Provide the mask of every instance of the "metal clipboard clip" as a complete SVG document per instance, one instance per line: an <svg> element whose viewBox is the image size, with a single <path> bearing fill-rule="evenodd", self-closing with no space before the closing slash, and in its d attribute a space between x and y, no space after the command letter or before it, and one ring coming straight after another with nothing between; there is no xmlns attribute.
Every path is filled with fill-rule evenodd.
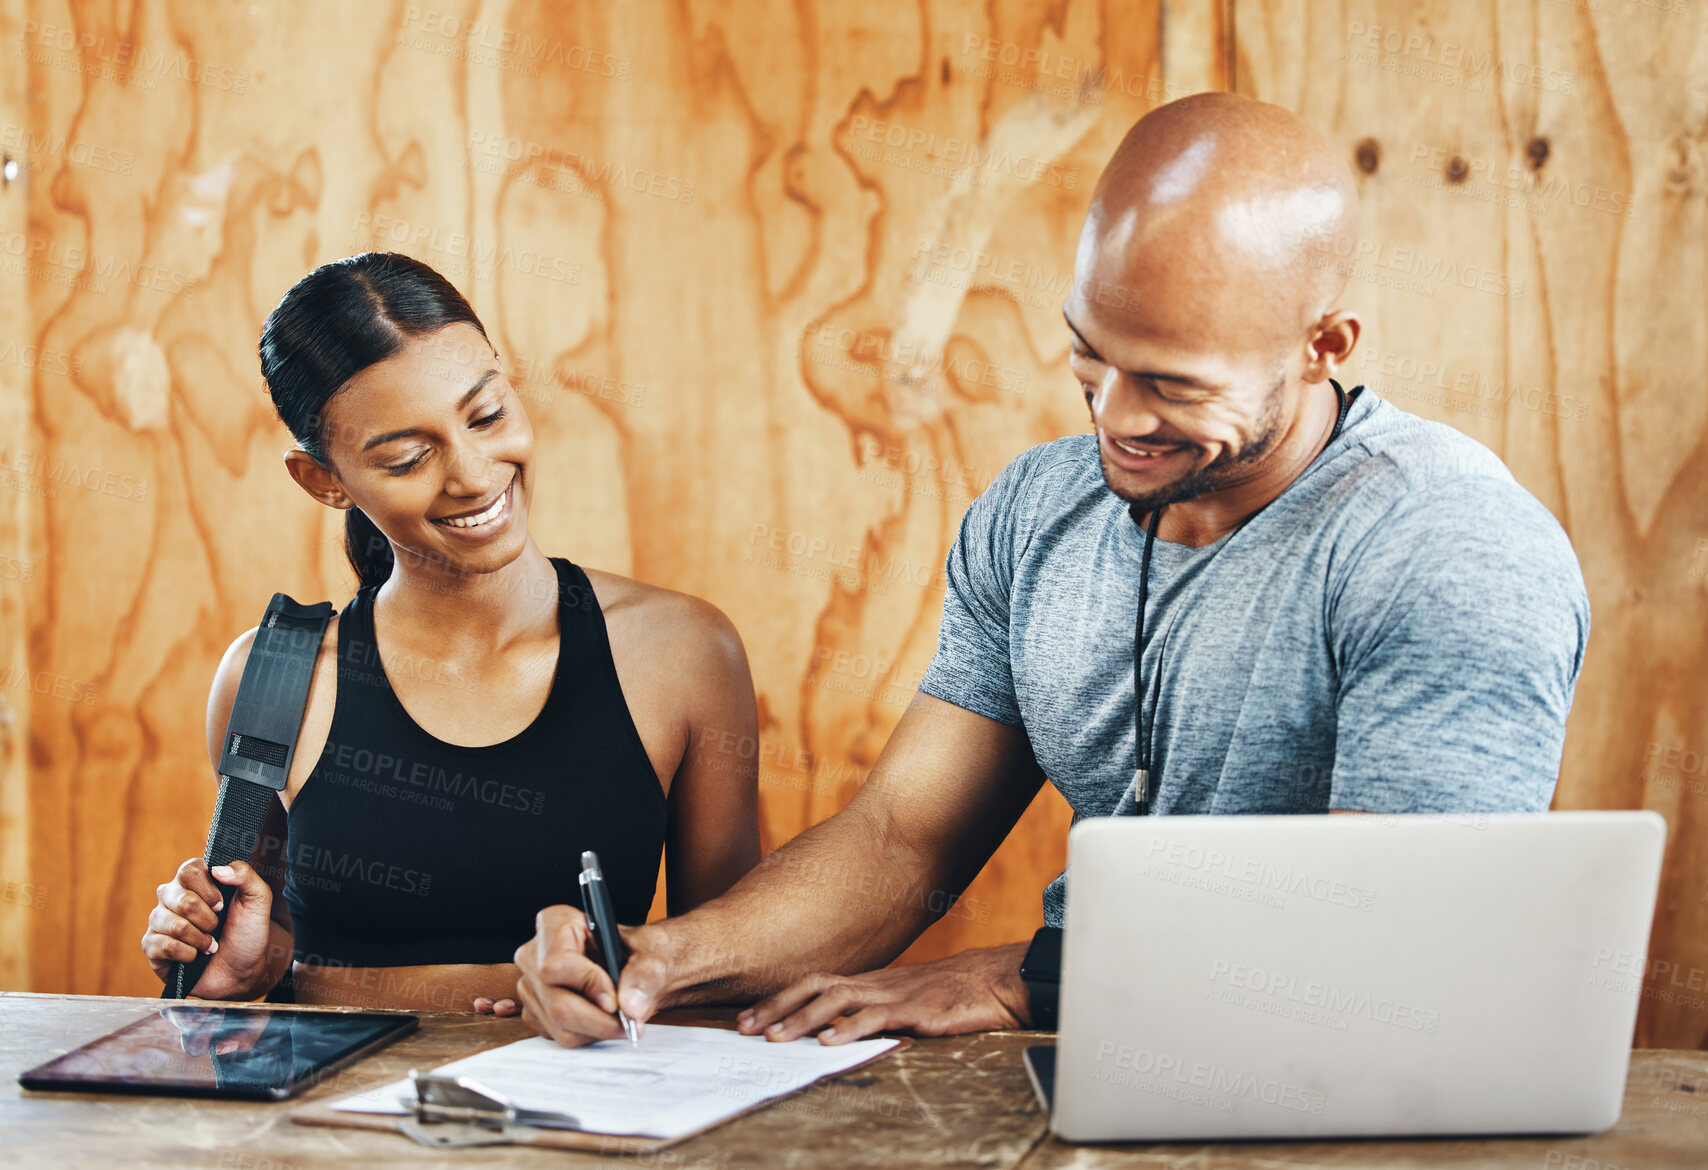
<svg viewBox="0 0 1708 1170"><path fill-rule="evenodd" d="M398 1122L402 1131L420 1144L440 1149L505 1144L524 1144L534 1141L548 1128L578 1128L577 1119L567 1114L519 1108L503 1096L466 1077L423 1074L412 1068L408 1075L415 1092L411 1114Z"/></svg>

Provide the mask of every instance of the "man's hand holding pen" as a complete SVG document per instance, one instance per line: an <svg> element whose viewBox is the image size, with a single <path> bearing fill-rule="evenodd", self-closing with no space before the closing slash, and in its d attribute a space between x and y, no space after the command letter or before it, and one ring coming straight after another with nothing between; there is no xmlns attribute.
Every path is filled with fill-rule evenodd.
<svg viewBox="0 0 1708 1170"><path fill-rule="evenodd" d="M601 962L588 953L594 937L583 910L559 904L537 914L535 936L515 951L515 961L522 972L517 989L523 1019L533 1030L569 1048L625 1036L618 1018L619 989ZM657 925L617 928L629 955L621 975L621 1009L639 1027L653 1014L668 977L669 932Z"/></svg>
<svg viewBox="0 0 1708 1170"><path fill-rule="evenodd" d="M657 1006L658 990L664 983L664 971L651 950L651 944L664 944L669 938L661 928L620 926L596 853L585 851L579 881L583 910L560 905L546 908L536 916L536 935L514 953L521 972L517 1001L475 1002L476 1011L512 1015L519 1010L531 1028L567 1047L626 1036L632 1046L637 1045L645 1020ZM591 942L597 947L597 958L589 954ZM635 963L636 947L643 952Z"/></svg>

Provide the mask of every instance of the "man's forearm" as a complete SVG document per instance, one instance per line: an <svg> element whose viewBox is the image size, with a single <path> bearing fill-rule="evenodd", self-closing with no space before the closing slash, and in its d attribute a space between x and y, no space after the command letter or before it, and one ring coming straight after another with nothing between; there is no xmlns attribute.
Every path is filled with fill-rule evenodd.
<svg viewBox="0 0 1708 1170"><path fill-rule="evenodd" d="M646 928L667 959L663 1004L746 1002L776 992L813 973L854 974L887 965L949 907L1009 833L1043 782L1024 731L922 693L917 694L849 806L772 853L727 892L681 918Z"/></svg>
<svg viewBox="0 0 1708 1170"><path fill-rule="evenodd" d="M663 926L670 933L675 975L663 1001L668 1005L747 1002L780 989L807 973L818 971L857 972L884 966L902 952L924 928L945 912L957 891L943 890L935 867L852 806L775 850L722 896Z"/></svg>

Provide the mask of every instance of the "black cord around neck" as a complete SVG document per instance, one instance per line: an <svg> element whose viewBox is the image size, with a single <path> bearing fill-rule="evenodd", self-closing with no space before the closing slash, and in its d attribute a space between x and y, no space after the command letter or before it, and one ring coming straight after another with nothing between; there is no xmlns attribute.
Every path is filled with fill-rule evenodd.
<svg viewBox="0 0 1708 1170"><path fill-rule="evenodd" d="M1154 757L1152 740L1156 714L1159 709L1161 668L1160 662L1152 680L1151 715L1146 719L1144 699L1142 664L1145 645L1145 621L1147 609L1150 564L1161 516L1166 504L1153 510L1149 519L1142 556L1137 618L1135 626L1134 654L1135 672L1135 738L1138 762L1134 778L1137 815L1148 814L1150 793L1149 774Z"/></svg>
<svg viewBox="0 0 1708 1170"><path fill-rule="evenodd" d="M1135 807L1133 815L1149 815L1153 784L1155 723L1160 712L1162 663L1159 655L1151 682L1147 717L1143 668L1143 657L1146 646L1145 628L1148 598L1148 581L1153 550L1165 505L1160 505L1151 512L1145 530L1134 641L1135 727L1136 766L1133 781ZM1351 403L1351 396L1335 380L1329 379L1338 399L1337 418L1323 449L1327 450L1341 434ZM1229 534L1228 541L1255 516L1255 511ZM1140 520L1135 505L1128 510L1135 524Z"/></svg>

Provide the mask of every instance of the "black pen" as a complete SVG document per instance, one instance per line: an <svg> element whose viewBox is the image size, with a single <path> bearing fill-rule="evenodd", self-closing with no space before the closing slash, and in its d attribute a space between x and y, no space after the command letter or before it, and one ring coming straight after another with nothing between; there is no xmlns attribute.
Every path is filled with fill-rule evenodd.
<svg viewBox="0 0 1708 1170"><path fill-rule="evenodd" d="M590 931L598 944L614 989L618 986L621 971L626 961L626 955L618 934L615 913L596 853L592 851L584 851L581 856L583 868L579 878L581 896ZM635 1022L618 1007L616 1014L632 1047L638 1047L638 1034Z"/></svg>

